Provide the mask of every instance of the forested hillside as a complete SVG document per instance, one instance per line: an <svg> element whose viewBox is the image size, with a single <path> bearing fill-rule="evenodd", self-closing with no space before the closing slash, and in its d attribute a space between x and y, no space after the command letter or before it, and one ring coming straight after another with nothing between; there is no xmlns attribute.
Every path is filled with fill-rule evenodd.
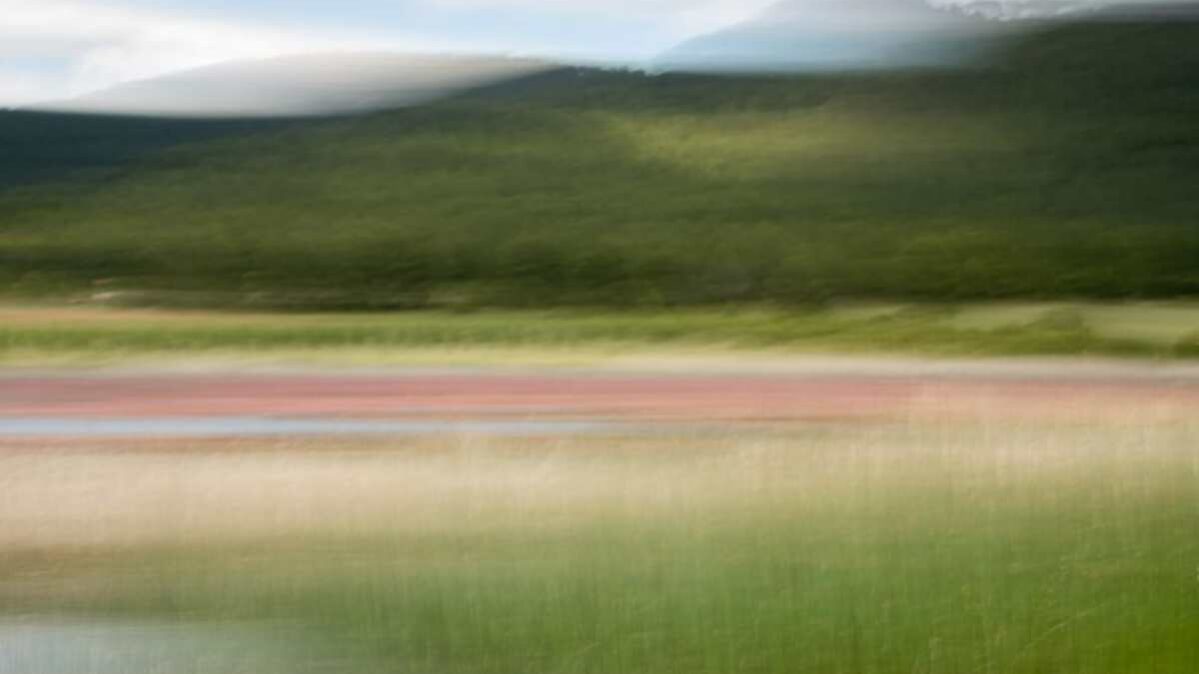
<svg viewBox="0 0 1199 674"><path fill-rule="evenodd" d="M321 307L390 307L464 305L670 305L724 303L804 303L836 298L1178 297L1199 293L1199 22L1102 22L1050 25L1011 41L982 69L842 75L708 76L565 68L427 105L362 116L288 123L176 122L82 118L51 121L15 112L0 116L6 187L0 194L0 284L9 294L68 294L136 290L210 298L212 302Z"/></svg>

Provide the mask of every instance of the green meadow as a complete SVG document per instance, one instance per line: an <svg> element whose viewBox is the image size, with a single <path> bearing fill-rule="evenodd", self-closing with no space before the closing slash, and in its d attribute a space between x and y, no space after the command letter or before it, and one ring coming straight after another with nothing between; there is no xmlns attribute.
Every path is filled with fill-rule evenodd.
<svg viewBox="0 0 1199 674"><path fill-rule="evenodd" d="M215 357L252 360L468 364L504 362L600 362L638 354L645 356L687 353L714 358L752 353L768 354L873 353L954 356L1104 356L1186 360L1199 356L1199 307L1192 303L1061 303L851 304L789 309L753 308L613 311L592 309L294 313L33 305L0 305L0 361L12 364L91 362Z"/></svg>

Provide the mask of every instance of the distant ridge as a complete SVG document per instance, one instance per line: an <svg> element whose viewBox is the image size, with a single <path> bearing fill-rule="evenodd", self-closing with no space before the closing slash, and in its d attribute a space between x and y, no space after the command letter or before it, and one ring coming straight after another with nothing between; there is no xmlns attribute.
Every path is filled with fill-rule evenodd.
<svg viewBox="0 0 1199 674"><path fill-rule="evenodd" d="M547 70L553 65L539 60L481 56L417 55L389 53L334 53L291 56L260 60L230 62L122 85L74 99L33 107L43 110L70 112L186 117L282 117L331 115L363 112L422 103L463 90Z"/></svg>
<svg viewBox="0 0 1199 674"><path fill-rule="evenodd" d="M954 65L970 60L989 39L1011 31L1007 23L948 7L935 7L922 0L784 0L772 6L757 19L685 42L661 55L654 64L658 70L707 72L722 71L812 71L871 70Z"/></svg>
<svg viewBox="0 0 1199 674"><path fill-rule="evenodd" d="M1090 13L1083 18L1093 21L1119 21L1124 22L1133 21L1141 23L1156 22L1199 22L1199 2L1187 1L1185 2L1125 3L1113 3L1100 8L1096 11Z"/></svg>

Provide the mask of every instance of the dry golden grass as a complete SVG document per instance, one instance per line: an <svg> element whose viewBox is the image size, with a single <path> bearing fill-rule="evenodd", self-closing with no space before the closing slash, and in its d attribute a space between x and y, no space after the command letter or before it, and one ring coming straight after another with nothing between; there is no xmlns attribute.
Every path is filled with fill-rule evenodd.
<svg viewBox="0 0 1199 674"><path fill-rule="evenodd" d="M1146 470L1190 457L1199 443L1199 424L1170 416L1131 416L1101 425L1076 419L1067 424L1009 418L850 425L762 427L640 437L575 437L538 440L473 436L414 439L326 439L215 441L113 441L63 444L10 441L0 452L0 546L8 550L178 544L202 546L240 541L283 540L313 536L570 527L599 518L636 518L644 521L699 520L733 509L802 508L805 503L837 502L865 488L903 490L929 481L981 489L981 496L1017 485L1050 487L1086 474L1109 471L1125 484Z"/></svg>

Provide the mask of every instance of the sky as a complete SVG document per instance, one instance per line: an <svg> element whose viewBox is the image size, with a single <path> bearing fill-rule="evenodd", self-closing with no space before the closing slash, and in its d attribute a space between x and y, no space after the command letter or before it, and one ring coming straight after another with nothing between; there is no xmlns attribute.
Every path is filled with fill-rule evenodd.
<svg viewBox="0 0 1199 674"><path fill-rule="evenodd" d="M753 17L772 0L0 0L0 107L70 98L121 83L231 60L259 58L311 52L382 51L503 54L577 61L637 64L683 40Z"/></svg>
<svg viewBox="0 0 1199 674"><path fill-rule="evenodd" d="M65 100L120 84L223 62L307 53L380 51L449 54L485 54L543 58L562 62L641 66L680 42L758 17L779 0L0 0L0 108ZM997 4L1059 3L1063 0L926 0L932 4L976 3ZM857 0L781 0L790 3L851 3ZM1101 2L1105 0L1065 0L1069 2Z"/></svg>

